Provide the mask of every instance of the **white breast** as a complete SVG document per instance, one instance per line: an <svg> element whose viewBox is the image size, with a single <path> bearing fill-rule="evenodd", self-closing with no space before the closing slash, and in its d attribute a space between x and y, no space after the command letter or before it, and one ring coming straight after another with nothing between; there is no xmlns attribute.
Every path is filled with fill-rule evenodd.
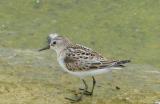
<svg viewBox="0 0 160 104"><path fill-rule="evenodd" d="M58 57L57 60L60 65L64 71L69 72L69 71L66 67L64 63L64 58L62 57Z"/></svg>

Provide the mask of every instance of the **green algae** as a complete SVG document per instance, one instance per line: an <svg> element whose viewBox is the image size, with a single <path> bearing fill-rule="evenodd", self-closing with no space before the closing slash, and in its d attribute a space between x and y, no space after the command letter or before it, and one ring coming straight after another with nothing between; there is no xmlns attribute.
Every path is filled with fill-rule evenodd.
<svg viewBox="0 0 160 104"><path fill-rule="evenodd" d="M34 50L7 49L3 48L0 52L5 51L6 54L1 54L1 58L5 64L1 64L0 71L0 100L2 104L10 104L14 103L25 104L50 104L54 103L59 104L66 104L71 103L65 99L65 97L73 97L75 90L77 93L79 87L84 87L79 79L66 73L64 73L56 62L56 57L52 52L48 51L40 53ZM97 104L101 103L102 104L115 104L119 103L120 104L144 104L153 103L159 100L160 96L160 83L159 78L160 74L160 70L150 65L134 64L130 64L125 69L119 70L114 70L111 72L101 75L96 76L97 83L93 97L88 97L84 96L82 101L77 104L93 104L91 103ZM91 82L91 78L86 78L88 84L90 89L92 84ZM10 55L6 56L7 52L10 52L17 55L18 57ZM39 63L37 67L37 62Z"/></svg>
<svg viewBox="0 0 160 104"><path fill-rule="evenodd" d="M45 45L46 38L49 33L56 32L70 38L74 42L80 43L97 50L105 56L110 58L131 59L132 63L127 66L124 70L118 70L102 75L96 76L97 84L94 95L93 97L84 97L83 101L78 104L153 104L157 101L160 101L160 63L159 65L160 60L159 56L160 50L160 24L159 26L160 18L160 1L158 0L111 0L40 0L1 0L0 3L0 76L0 104L66 104L70 103L64 99L67 96L73 97L72 89L75 90L79 88L79 86L83 87L80 80L63 72L57 63L55 54L51 51L48 51L39 53L37 50ZM87 77L87 82L91 85L91 79ZM116 89L117 85L120 89Z"/></svg>

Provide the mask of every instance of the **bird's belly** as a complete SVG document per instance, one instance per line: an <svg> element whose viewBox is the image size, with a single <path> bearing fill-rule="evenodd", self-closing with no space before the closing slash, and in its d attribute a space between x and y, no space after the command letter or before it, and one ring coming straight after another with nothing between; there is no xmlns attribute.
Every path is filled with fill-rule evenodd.
<svg viewBox="0 0 160 104"><path fill-rule="evenodd" d="M105 68L107 69L98 69L90 71L86 71L72 72L70 71L69 73L78 77L83 78L89 76L95 76L96 75L105 73L111 71L113 69L107 68L109 69Z"/></svg>

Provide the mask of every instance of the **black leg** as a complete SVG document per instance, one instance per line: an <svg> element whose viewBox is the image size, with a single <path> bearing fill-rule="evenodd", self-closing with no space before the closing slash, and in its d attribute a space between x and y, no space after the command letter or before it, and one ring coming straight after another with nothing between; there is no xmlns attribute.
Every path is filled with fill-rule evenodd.
<svg viewBox="0 0 160 104"><path fill-rule="evenodd" d="M95 78L94 77L93 75L92 77L93 81L93 85L91 91L92 92L86 91L88 90L88 86L86 82L84 81L86 80L82 80L85 86L84 90L83 88L82 90L84 91L80 93L80 96L76 95L75 98L75 99L70 98L66 98L66 99L71 101L71 103L73 103L78 102L82 100L83 95L87 95L92 96L93 94L96 82Z"/></svg>
<svg viewBox="0 0 160 104"><path fill-rule="evenodd" d="M88 90L88 86L83 78L82 80L85 86L84 90L83 88L82 90L81 88L79 89L84 91L78 94L81 94L79 96L75 94L76 95L74 99L72 98L66 98L66 99L71 101L71 103L73 103L81 101L81 100L83 96L85 91L86 92Z"/></svg>
<svg viewBox="0 0 160 104"><path fill-rule="evenodd" d="M91 91L92 92L90 92L86 90L84 93L86 95L92 96L93 94L96 82L95 78L94 77L93 75L92 77L93 81L93 85Z"/></svg>
<svg viewBox="0 0 160 104"><path fill-rule="evenodd" d="M87 91L88 90L88 86L84 79L82 79L83 82L85 86L85 88L80 88L78 89L83 90Z"/></svg>
<svg viewBox="0 0 160 104"><path fill-rule="evenodd" d="M94 77L95 76L92 76L93 82L92 90L91 93L93 94L94 89L95 87L96 81Z"/></svg>

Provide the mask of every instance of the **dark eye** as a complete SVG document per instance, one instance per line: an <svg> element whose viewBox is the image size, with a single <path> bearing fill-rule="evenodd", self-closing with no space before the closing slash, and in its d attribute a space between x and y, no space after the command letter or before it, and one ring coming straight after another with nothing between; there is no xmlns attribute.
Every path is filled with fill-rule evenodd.
<svg viewBox="0 0 160 104"><path fill-rule="evenodd" d="M56 41L55 41L51 44L56 44Z"/></svg>

